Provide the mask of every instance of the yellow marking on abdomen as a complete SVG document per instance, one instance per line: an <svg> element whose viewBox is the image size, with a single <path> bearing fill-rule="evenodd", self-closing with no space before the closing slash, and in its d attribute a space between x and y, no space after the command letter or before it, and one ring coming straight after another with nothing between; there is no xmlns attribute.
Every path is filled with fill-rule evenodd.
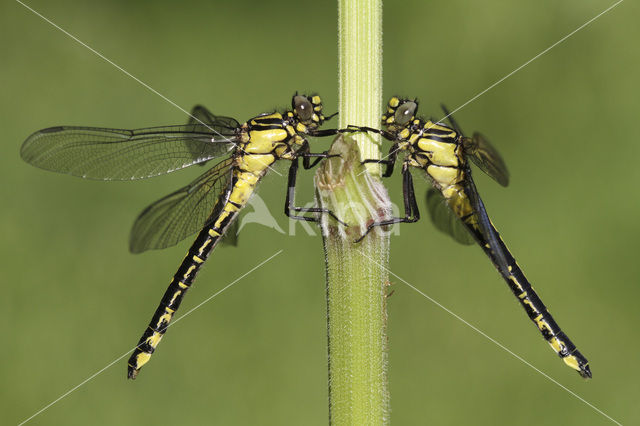
<svg viewBox="0 0 640 426"><path fill-rule="evenodd" d="M582 370L579 365L579 363L576 357L572 355L567 356L562 358L566 365L578 371L582 371Z"/></svg>
<svg viewBox="0 0 640 426"><path fill-rule="evenodd" d="M187 279L192 272L196 269L196 266L194 265L190 265L189 269L187 270L183 276L184 279Z"/></svg>
<svg viewBox="0 0 640 426"><path fill-rule="evenodd" d="M164 313L162 316L160 316L156 324L156 328L160 328L164 322L168 324L171 321L173 314L165 311L165 315Z"/></svg>
<svg viewBox="0 0 640 426"><path fill-rule="evenodd" d="M522 286L513 275L510 275L509 278L514 284L518 287L519 291L523 291L523 287Z"/></svg>
<svg viewBox="0 0 640 426"><path fill-rule="evenodd" d="M136 364L138 365L132 366L138 369L139 369L150 360L151 355L152 354L144 352L140 352L136 357Z"/></svg>
<svg viewBox="0 0 640 426"><path fill-rule="evenodd" d="M230 212L223 210L218 217L214 225L216 228L220 229L222 228L222 224L228 216L229 216Z"/></svg>
<svg viewBox="0 0 640 426"><path fill-rule="evenodd" d="M562 342L560 342L558 338L554 336L548 342L551 346L558 354L562 354L563 349L563 345Z"/></svg>
<svg viewBox="0 0 640 426"><path fill-rule="evenodd" d="M199 252L204 252L209 244L211 244L212 240L211 239L207 239L202 245L199 249ZM211 229L209 229L209 234L211 237L215 237L219 235L212 235L212 232L216 232Z"/></svg>
<svg viewBox="0 0 640 426"><path fill-rule="evenodd" d="M179 297L180 294L182 294L182 290L179 290L175 291L169 303L167 304L172 305L174 305L173 304L178 296ZM170 310L170 308L166 307L165 306L165 311ZM174 311L169 312L172 314L173 312Z"/></svg>
<svg viewBox="0 0 640 426"><path fill-rule="evenodd" d="M146 343L147 343L152 347L155 349L159 343L163 336L163 335L157 332L153 332L155 333L153 334L146 339Z"/></svg>

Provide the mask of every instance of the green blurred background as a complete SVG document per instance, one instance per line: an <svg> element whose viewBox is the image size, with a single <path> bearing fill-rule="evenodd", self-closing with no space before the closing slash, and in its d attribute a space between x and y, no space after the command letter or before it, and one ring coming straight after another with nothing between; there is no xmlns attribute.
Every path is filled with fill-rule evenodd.
<svg viewBox="0 0 640 426"><path fill-rule="evenodd" d="M640 209L637 135L640 67L638 5L628 0L457 113L463 129L486 133L507 160L513 180L506 190L476 172L477 183L491 217L558 322L590 360L595 378L587 382L562 364L538 334L480 249L460 246L434 229L426 216L418 224L403 226L392 242L391 270L623 424L640 424L640 391L638 326ZM129 227L141 208L192 179L199 169L135 183L91 182L38 170L20 161L20 143L36 129L63 124L132 128L186 122L186 115L14 1L0 5L0 58L2 141L0 157L1 184L2 341L0 352L0 411L4 423L15 425L133 348L191 241L174 248L135 256L126 252ZM139 424L144 423L322 425L327 423L326 335L323 256L320 237L307 235L297 223L295 239L252 223L240 234L240 247L219 249L203 270L181 309L187 311L280 249L284 252L175 325L136 382L126 381L126 356L36 418L30 424ZM28 4L187 110L199 102L218 113L244 119L275 107L286 107L294 90L322 93L329 113L337 106L337 10L335 2L57 1L31 0ZM607 419L395 279L389 305L391 420L396 424L481 425L611 424ZM420 97L422 114L440 117L440 101L454 109L614 3L609 1L463 2L386 1L384 11L384 97L396 94ZM272 173L262 184L259 192L285 231L290 225L281 213L285 192L284 179ZM311 173L306 173L299 201L312 200ZM399 202L400 182L397 176L387 182L395 200Z"/></svg>

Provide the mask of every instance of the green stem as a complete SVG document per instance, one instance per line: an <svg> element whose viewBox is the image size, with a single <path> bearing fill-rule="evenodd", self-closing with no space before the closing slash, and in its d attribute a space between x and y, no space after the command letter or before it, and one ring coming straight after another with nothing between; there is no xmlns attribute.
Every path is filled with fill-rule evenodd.
<svg viewBox="0 0 640 426"><path fill-rule="evenodd" d="M329 364L329 398L330 422L334 425L383 425L389 423L389 399L387 373L386 294L388 279L389 235L384 232L371 232L362 242L353 243L366 229L366 224L388 217L391 212L388 194L379 180L380 168L373 164L369 174L361 163L363 158L380 158L380 151L377 141L365 134L355 135L356 143L348 136L337 138L329 152L341 155L323 162L316 176L318 204L335 212L338 217L351 226L343 227L326 215L322 216L323 239L326 257ZM382 9L380 0L339 0L339 67L340 89L339 98L340 128L350 124L379 128L382 94L382 42L381 25Z"/></svg>
<svg viewBox="0 0 640 426"><path fill-rule="evenodd" d="M360 154L357 144L348 136L341 136L331 145L330 154L341 154L322 163L315 180L319 205L332 210L341 220L353 226L344 227L326 215L321 216L326 263L329 363L329 404L331 425L383 425L388 423L389 411L389 398L387 383L386 295L388 277L389 235L385 232L371 232L360 243L354 243L366 230L365 224L388 217L392 209L386 190L378 178L367 173L360 161Z"/></svg>
<svg viewBox="0 0 640 426"><path fill-rule="evenodd" d="M382 0L339 0L339 36L339 127L344 128L349 124L379 128L382 106ZM380 138L362 133L355 136L363 159L380 159ZM371 173L380 176L380 167L369 163L368 168Z"/></svg>

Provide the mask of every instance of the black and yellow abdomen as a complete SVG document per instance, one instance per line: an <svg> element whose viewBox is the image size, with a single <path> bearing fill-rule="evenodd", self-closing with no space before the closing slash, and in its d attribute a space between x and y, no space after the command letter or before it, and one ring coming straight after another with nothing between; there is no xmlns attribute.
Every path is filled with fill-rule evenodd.
<svg viewBox="0 0 640 426"><path fill-rule="evenodd" d="M463 150L462 138L452 129L427 121L421 131L408 138L413 149L410 159L411 165L424 169L435 187L442 195L453 214L461 220L464 225L494 264L525 311L545 339L566 364L575 370L584 378L592 377L588 362L557 324L527 279L487 216L483 205L477 196L477 208L470 199L470 192L475 190ZM487 229L483 229L479 215L484 215ZM489 238L493 241L497 247L493 247Z"/></svg>
<svg viewBox="0 0 640 426"><path fill-rule="evenodd" d="M140 368L148 361L162 338L185 294L192 284L198 271L211 252L219 242L224 228L219 228L215 225L204 228L199 234L174 276L150 322L128 362L128 377L134 379L137 375ZM232 215L226 215L226 227L233 219Z"/></svg>
<svg viewBox="0 0 640 426"><path fill-rule="evenodd" d="M502 240L499 233L491 222L488 223L488 231L494 238L498 247L492 247L486 234L481 228L478 215L482 213L474 209L466 192L465 186L457 184L444 189L442 193L449 207L465 226L490 259L522 306L530 319L536 326L544 338L567 365L577 371L583 378L588 378L592 375L586 358L579 352L574 344L560 328L540 298L537 294L512 255ZM501 266L502 262L506 263L506 271Z"/></svg>
<svg viewBox="0 0 640 426"><path fill-rule="evenodd" d="M150 358L162 338L185 294L192 284L200 268L220 241L227 229L236 218L239 211L247 204L268 164L262 163L261 169L254 172L244 171L237 165L233 171L232 186L222 194L213 210L212 218L213 222L202 230L198 235L174 276L148 326L128 362L128 377L134 379L137 375L139 370ZM241 159L245 159L251 155L244 155Z"/></svg>
<svg viewBox="0 0 640 426"><path fill-rule="evenodd" d="M536 326L544 338L563 361L567 365L575 370L584 378L591 378L592 376L587 359L579 352L574 344L561 329L549 312L547 308L533 288L514 258L500 237L498 231L491 225L492 231L497 238L498 243L508 266L508 274L502 274L505 281L524 309L530 319ZM495 254L489 247L486 241L477 230L477 226L472 225L466 220L465 224L475 230L474 237L481 238L479 242L485 252L499 271Z"/></svg>

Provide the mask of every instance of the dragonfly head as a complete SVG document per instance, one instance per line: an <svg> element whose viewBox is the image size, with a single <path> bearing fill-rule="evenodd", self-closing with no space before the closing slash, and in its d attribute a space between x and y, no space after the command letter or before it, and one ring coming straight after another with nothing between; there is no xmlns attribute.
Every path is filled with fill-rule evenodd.
<svg viewBox="0 0 640 426"><path fill-rule="evenodd" d="M322 101L319 95L301 95L296 93L292 99L292 107L293 113L298 122L304 125L307 131L316 129L324 122L325 118L322 114L322 107L323 109Z"/></svg>
<svg viewBox="0 0 640 426"><path fill-rule="evenodd" d="M389 132L398 132L410 126L413 122L416 116L418 105L417 100L404 99L394 96L389 101L387 111L382 117L382 125L386 127Z"/></svg>

